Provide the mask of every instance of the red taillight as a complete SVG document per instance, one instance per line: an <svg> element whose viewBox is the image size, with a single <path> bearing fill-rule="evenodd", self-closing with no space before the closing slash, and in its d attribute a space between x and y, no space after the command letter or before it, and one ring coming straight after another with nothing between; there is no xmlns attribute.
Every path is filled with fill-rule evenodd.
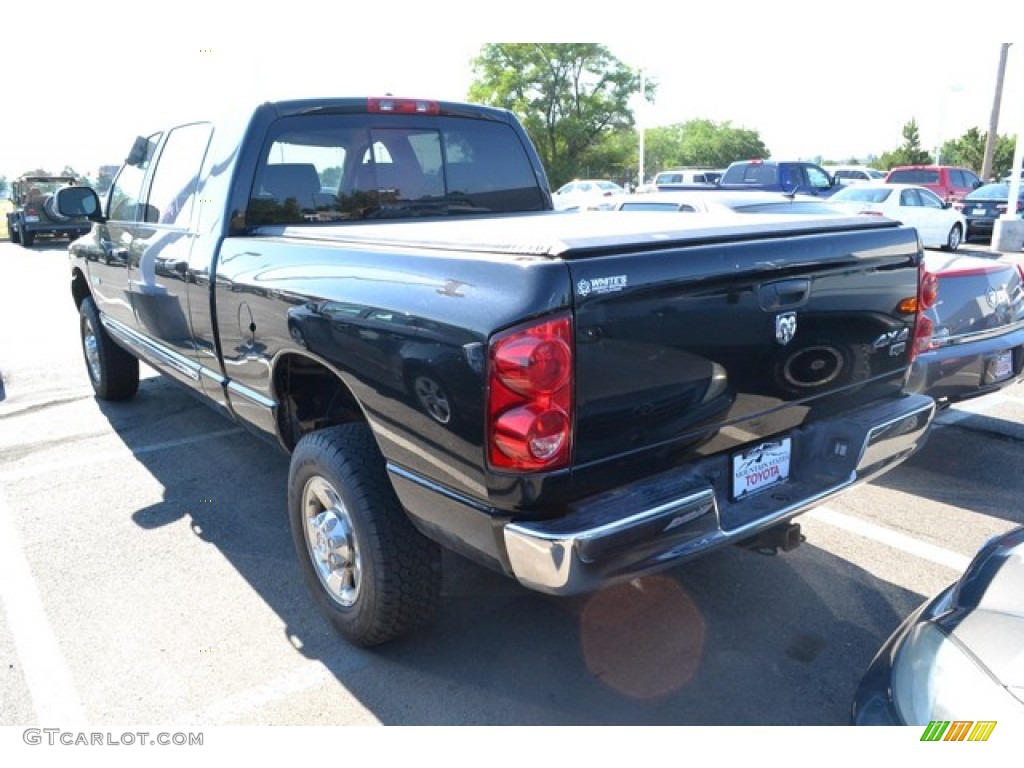
<svg viewBox="0 0 1024 768"><path fill-rule="evenodd" d="M418 99L383 97L369 97L368 102L368 111L374 113L419 114L425 114L436 115L440 113L439 105L433 101Z"/></svg>
<svg viewBox="0 0 1024 768"><path fill-rule="evenodd" d="M924 315L918 315L915 324L914 345L911 354L911 359L915 359L916 355L927 351L932 348L934 329L934 322L928 317Z"/></svg>
<svg viewBox="0 0 1024 768"><path fill-rule="evenodd" d="M570 316L566 314L542 322L513 329L494 338L490 344L488 384L488 455L492 467L524 471L556 469L567 465L571 455L573 372L572 327Z"/></svg>
<svg viewBox="0 0 1024 768"><path fill-rule="evenodd" d="M934 321L923 313L935 305L938 299L939 285L937 277L932 273L927 271L922 264L920 268L919 288L916 309L913 344L911 350L910 357L911 361L919 354L927 351L933 347Z"/></svg>
<svg viewBox="0 0 1024 768"><path fill-rule="evenodd" d="M33 207L27 207L25 210L26 215L28 215L37 216L38 214L37 210Z"/></svg>
<svg viewBox="0 0 1024 768"><path fill-rule="evenodd" d="M927 310L935 305L938 299L939 285L937 276L922 267L922 271L920 279L920 288L919 290L920 302L919 310Z"/></svg>

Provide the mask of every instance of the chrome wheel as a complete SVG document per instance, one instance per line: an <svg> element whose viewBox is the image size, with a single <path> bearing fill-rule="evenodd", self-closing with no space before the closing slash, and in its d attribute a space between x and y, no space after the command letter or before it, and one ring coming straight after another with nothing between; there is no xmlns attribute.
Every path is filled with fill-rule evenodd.
<svg viewBox="0 0 1024 768"><path fill-rule="evenodd" d="M415 377L413 389L418 401L427 413L429 415L441 424L446 424L451 420L452 412L451 406L444 390L435 380L425 375Z"/></svg>
<svg viewBox="0 0 1024 768"><path fill-rule="evenodd" d="M362 579L362 566L351 517L335 488L320 475L309 478L304 488L302 498L303 527L307 552L322 585L332 599L342 606L352 606L358 600Z"/></svg>
<svg viewBox="0 0 1024 768"><path fill-rule="evenodd" d="M89 317L83 320L82 337L83 347L89 373L93 382L99 382L102 376L102 372L100 356L96 332Z"/></svg>

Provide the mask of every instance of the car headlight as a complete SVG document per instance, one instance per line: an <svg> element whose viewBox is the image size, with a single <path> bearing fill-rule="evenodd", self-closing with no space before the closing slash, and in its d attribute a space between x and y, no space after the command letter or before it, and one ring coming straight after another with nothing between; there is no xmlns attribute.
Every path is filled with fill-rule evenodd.
<svg viewBox="0 0 1024 768"><path fill-rule="evenodd" d="M913 627L896 654L892 676L892 696L901 716L908 725L925 725L934 720L1012 720L1020 717L1020 705L967 649L932 623L920 623Z"/></svg>

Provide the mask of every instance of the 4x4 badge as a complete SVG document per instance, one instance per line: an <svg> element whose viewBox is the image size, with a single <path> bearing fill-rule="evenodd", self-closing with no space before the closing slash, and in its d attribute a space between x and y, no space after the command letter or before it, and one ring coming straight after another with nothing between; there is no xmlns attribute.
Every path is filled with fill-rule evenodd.
<svg viewBox="0 0 1024 768"><path fill-rule="evenodd" d="M788 344L794 337L797 329L797 319L795 311L776 316L775 327L775 332L776 340L779 344L784 345Z"/></svg>

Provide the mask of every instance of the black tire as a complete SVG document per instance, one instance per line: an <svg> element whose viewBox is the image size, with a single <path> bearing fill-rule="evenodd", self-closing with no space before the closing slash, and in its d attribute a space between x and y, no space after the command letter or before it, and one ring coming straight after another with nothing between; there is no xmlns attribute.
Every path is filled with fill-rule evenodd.
<svg viewBox="0 0 1024 768"><path fill-rule="evenodd" d="M28 248L32 248L34 244L35 238L35 233L30 231L24 231L24 230L20 232L20 241L23 247Z"/></svg>
<svg viewBox="0 0 1024 768"><path fill-rule="evenodd" d="M288 495L290 526L303 577L319 607L346 640L361 647L377 646L415 630L429 621L439 602L441 582L441 547L416 530L402 508L386 475L385 464L367 424L353 422L304 435L293 452L289 474Z"/></svg>
<svg viewBox="0 0 1024 768"><path fill-rule="evenodd" d="M965 240L964 235L959 224L954 224L947 236L947 240L943 250L952 251L956 251Z"/></svg>
<svg viewBox="0 0 1024 768"><path fill-rule="evenodd" d="M90 382L97 397L103 400L120 401L132 398L137 391L139 382L139 363L137 359L114 342L103 327L100 320L99 312L92 298L87 296L80 304L80 330L83 353Z"/></svg>
<svg viewBox="0 0 1024 768"><path fill-rule="evenodd" d="M12 218L8 217L8 230L10 241L15 244L20 244L21 241L20 232Z"/></svg>

